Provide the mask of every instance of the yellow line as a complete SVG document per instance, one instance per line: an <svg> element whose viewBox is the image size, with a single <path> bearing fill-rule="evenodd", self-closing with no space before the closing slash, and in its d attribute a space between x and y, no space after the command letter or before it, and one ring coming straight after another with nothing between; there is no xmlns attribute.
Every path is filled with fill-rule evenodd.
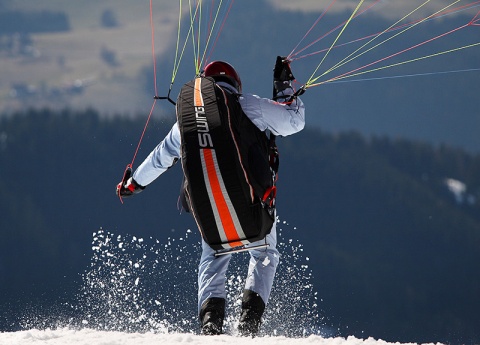
<svg viewBox="0 0 480 345"><path fill-rule="evenodd" d="M321 82L309 85L308 87L312 87L322 85L330 82L342 80L348 78L357 76L382 70L393 67L404 65L410 63L416 62L430 58L448 54L451 53L470 48L480 45L480 42L455 48L445 51L432 54L401 62L388 65L356 73L332 78L328 80Z"/></svg>
<svg viewBox="0 0 480 345"><path fill-rule="evenodd" d="M314 76L317 72L322 64L341 36L360 8L364 1L365 0L361 0L353 12L332 44L315 70L307 82L306 85L307 86L313 83L321 77L314 78Z"/></svg>

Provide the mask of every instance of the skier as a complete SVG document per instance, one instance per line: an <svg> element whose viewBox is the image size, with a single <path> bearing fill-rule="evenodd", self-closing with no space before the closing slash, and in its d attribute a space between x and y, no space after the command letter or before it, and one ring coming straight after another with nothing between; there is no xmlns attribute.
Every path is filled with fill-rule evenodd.
<svg viewBox="0 0 480 345"><path fill-rule="evenodd" d="M243 112L253 123L256 127L267 134L278 136L286 136L298 132L304 128L305 120L305 111L303 102L295 95L291 83L293 79L288 60L277 56L274 72L274 87L275 101L250 94L242 94L242 84L239 75L231 65L222 61L215 61L207 65L202 73L201 77L211 77L225 91L236 96ZM242 309L238 329L239 333L244 336L254 336L258 333L263 313L270 294L280 256L276 246L276 221L265 239L251 243L246 246L254 247L264 243L269 246L249 250L250 262L242 300ZM216 256L216 252L202 237L202 253L199 265L198 278L198 311L202 334L211 335L222 334L223 321L225 316L225 276L232 254ZM181 159L181 135L177 121L166 136L135 171L132 176L127 176L117 186L117 194L122 197L127 197L143 191L145 187Z"/></svg>

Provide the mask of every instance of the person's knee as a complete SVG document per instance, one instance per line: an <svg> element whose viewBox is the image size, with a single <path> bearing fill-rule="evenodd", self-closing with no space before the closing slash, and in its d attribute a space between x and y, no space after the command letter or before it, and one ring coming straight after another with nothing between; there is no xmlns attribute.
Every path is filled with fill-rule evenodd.
<svg viewBox="0 0 480 345"><path fill-rule="evenodd" d="M253 251L250 253L252 258L261 265L265 267L270 265L274 267L277 267L279 263L280 259L280 255L277 249L275 248L269 248L263 251Z"/></svg>

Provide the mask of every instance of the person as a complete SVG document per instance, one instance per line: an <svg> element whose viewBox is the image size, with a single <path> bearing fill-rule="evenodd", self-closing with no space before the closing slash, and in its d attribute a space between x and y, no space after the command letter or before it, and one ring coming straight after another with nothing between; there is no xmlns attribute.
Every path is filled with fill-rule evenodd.
<svg viewBox="0 0 480 345"><path fill-rule="evenodd" d="M294 93L291 83L293 79L288 60L277 56L274 72L274 100L264 98L251 94L242 94L242 83L238 73L229 63L222 61L214 61L206 66L201 76L213 78L218 86L237 97L244 114L266 135L287 136L301 131L305 124L305 108L303 102ZM254 336L258 333L265 307L270 295L280 255L276 247L277 243L276 222L274 221L271 229L264 239L250 243L245 247L254 247L249 251L250 257L248 272L243 293L241 313L238 326L239 333L244 336ZM226 292L225 287L226 273L232 254L217 256L215 251L202 237L202 252L198 268L198 312L202 334L211 335L221 334L225 315ZM117 185L117 195L125 197L137 194L178 161L181 157L181 138L178 121L173 126L167 135L153 150L135 171L132 176L126 176L122 182ZM269 245L261 247L261 243Z"/></svg>

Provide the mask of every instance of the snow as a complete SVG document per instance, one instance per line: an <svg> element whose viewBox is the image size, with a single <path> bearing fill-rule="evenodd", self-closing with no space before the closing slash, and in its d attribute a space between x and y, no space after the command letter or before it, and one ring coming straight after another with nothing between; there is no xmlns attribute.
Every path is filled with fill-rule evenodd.
<svg viewBox="0 0 480 345"><path fill-rule="evenodd" d="M333 326L329 326L321 309L322 301L312 284L312 273L309 267L309 258L303 254L303 245L296 240L283 238L283 229L290 230L286 221L278 224L279 241L278 246L282 257L259 336L255 338L238 337L236 330L249 255L235 254L230 264L226 287L228 301L224 326L225 336L203 336L198 333L196 286L196 270L200 253L198 239L190 229L184 234L174 234L165 243L153 238L146 239L123 234L119 235L100 229L92 234L92 254L90 266L82 275L83 281L76 300L50 306L25 314L13 332L0 332L0 345L91 345L224 344L234 345L239 344L280 344L371 345L375 344L384 345L388 342L372 338L360 339L353 337L341 338Z"/></svg>
<svg viewBox="0 0 480 345"><path fill-rule="evenodd" d="M467 186L464 182L451 178L445 178L444 182L448 189L453 195L457 204L461 205L465 203L465 202L469 205L473 205L477 202L475 196L471 194L467 194Z"/></svg>
<svg viewBox="0 0 480 345"><path fill-rule="evenodd" d="M458 180L451 178L447 178L446 180L445 178L445 183L447 186L450 192L454 195L456 200L459 204L463 203L464 195L467 189L466 184Z"/></svg>
<svg viewBox="0 0 480 345"><path fill-rule="evenodd" d="M217 336L205 336L181 333L166 334L146 333L132 333L100 331L87 329L78 330L66 329L48 330L43 330L31 329L33 330L5 333L0 333L0 345L37 345L150 345L173 344L206 345L224 344L233 345L246 345L251 344L274 345L280 344L291 345L306 345L310 344L329 345L380 345L393 344L382 340L376 340L372 338L360 339L354 337L342 338L323 338L319 336L312 335L305 338L298 338L276 337L269 336L253 338L248 338L225 335Z"/></svg>

